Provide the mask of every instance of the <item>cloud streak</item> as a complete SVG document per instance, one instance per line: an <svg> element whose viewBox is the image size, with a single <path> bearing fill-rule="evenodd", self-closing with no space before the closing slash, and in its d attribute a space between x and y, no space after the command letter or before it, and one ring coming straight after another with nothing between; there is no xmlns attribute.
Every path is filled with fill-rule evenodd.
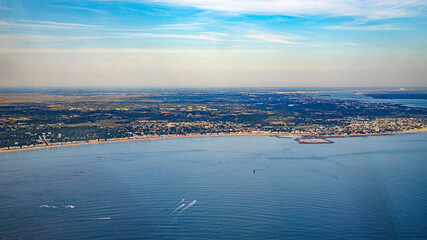
<svg viewBox="0 0 427 240"><path fill-rule="evenodd" d="M402 30L402 29L389 24L384 24L380 25L344 25L328 26L324 27L325 29L332 30L343 30L370 31L387 31Z"/></svg>
<svg viewBox="0 0 427 240"><path fill-rule="evenodd" d="M37 28L58 29L64 29L93 28L103 28L103 26L95 25L82 24L70 23L57 22L45 21L22 20L18 20L19 23L14 22L14 23L1 20L0 21L0 27L7 28L15 28L19 27L32 28Z"/></svg>
<svg viewBox="0 0 427 240"><path fill-rule="evenodd" d="M291 45L296 45L301 43L287 40L288 37L286 36L277 35L265 34L249 34L251 35L246 35L246 37L262 41L273 43L277 43Z"/></svg>
<svg viewBox="0 0 427 240"><path fill-rule="evenodd" d="M247 49L232 49L228 48L224 49L191 49L187 48L173 49L155 49L133 48L78 48L74 49L60 48L0 48L0 54L6 55L15 54L36 54L34 55L43 54L89 54L93 55L106 54L184 54L186 55L191 54L196 55L219 54L224 55L237 54L253 54L272 53L276 53L282 49L261 49L257 50Z"/></svg>
<svg viewBox="0 0 427 240"><path fill-rule="evenodd" d="M175 34L166 34L146 33L136 33L134 34L130 34L127 36L132 37L152 38L157 38L176 39L182 39L199 40L218 41L225 41L222 39L218 38L207 35L203 35L203 34L199 35L195 35Z"/></svg>
<svg viewBox="0 0 427 240"><path fill-rule="evenodd" d="M64 41L83 40L94 39L98 39L115 38L112 36L61 36L43 35L21 34L0 34L0 44L2 40L3 41L16 42L20 41L31 42L43 42L60 41Z"/></svg>
<svg viewBox="0 0 427 240"><path fill-rule="evenodd" d="M159 54L167 53L165 54L181 53L185 52L184 50L170 49L134 49L130 48L120 49L98 48L84 48L76 49L54 48L0 48L0 54L127 54L132 53L139 54L144 53L142 54L161 53Z"/></svg>
<svg viewBox="0 0 427 240"><path fill-rule="evenodd" d="M177 24L168 24L162 25L157 28L160 30L194 30L202 28L200 27L205 23L179 23Z"/></svg>
<svg viewBox="0 0 427 240"><path fill-rule="evenodd" d="M348 46L354 46L355 47L360 46L360 44L352 42L346 42L345 45Z"/></svg>
<svg viewBox="0 0 427 240"><path fill-rule="evenodd" d="M0 6L0 10L14 10L11 8Z"/></svg>
<svg viewBox="0 0 427 240"><path fill-rule="evenodd" d="M55 7L66 8L76 10L91 11L89 12L99 13L103 13L104 11L92 8L81 7L77 6L57 6Z"/></svg>
<svg viewBox="0 0 427 240"><path fill-rule="evenodd" d="M150 0L154 3L175 5L191 7L207 10L212 10L228 12L239 14L254 14L300 16L302 15L307 16L319 15L336 16L344 16L363 17L369 19L378 19L403 18L416 16L423 12L423 7L427 6L427 0L411 1L399 1L369 0L277 0ZM145 1L132 1L135 2L147 2Z"/></svg>

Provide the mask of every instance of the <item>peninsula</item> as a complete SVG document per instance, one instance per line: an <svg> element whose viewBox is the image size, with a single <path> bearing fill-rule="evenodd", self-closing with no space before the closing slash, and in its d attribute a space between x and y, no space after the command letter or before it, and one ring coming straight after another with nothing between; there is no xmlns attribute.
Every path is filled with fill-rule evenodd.
<svg viewBox="0 0 427 240"><path fill-rule="evenodd" d="M409 107L398 104L364 102L353 100L343 100L309 95L310 91L292 91L277 88L235 89L52 89L29 89L13 88L0 90L0 151L4 152L38 148L119 141L130 141L162 138L207 136L276 135L315 136L311 139L321 139L335 137L380 135L416 131L425 131L427 127L427 109L420 107ZM312 142L309 138L301 138L303 143Z"/></svg>

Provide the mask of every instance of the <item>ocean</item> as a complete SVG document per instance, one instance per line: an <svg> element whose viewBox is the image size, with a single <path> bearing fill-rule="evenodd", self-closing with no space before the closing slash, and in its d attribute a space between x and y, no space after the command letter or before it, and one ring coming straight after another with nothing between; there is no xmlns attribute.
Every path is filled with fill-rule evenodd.
<svg viewBox="0 0 427 240"><path fill-rule="evenodd" d="M362 94L357 91L333 91L337 89L326 89L333 92L331 92L310 93L305 95L316 97L328 98L346 100L354 100L363 102L374 103L385 103L400 104L404 106L411 107L420 107L427 108L427 99L376 99ZM418 90L424 89L423 87ZM416 88L415 88L411 90L416 90Z"/></svg>
<svg viewBox="0 0 427 240"><path fill-rule="evenodd" d="M299 144L291 139L262 136L184 138L74 146L5 153L0 154L0 239L338 239L427 239L427 132L351 138L336 138L334 144Z"/></svg>

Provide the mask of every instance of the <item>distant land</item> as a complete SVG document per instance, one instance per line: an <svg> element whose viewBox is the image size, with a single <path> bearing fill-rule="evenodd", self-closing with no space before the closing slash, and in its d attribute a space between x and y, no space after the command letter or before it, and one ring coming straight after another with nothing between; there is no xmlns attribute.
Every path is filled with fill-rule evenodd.
<svg viewBox="0 0 427 240"><path fill-rule="evenodd" d="M401 90L399 91L383 91L364 93L364 95L374 98L379 99L427 99L427 91L411 91Z"/></svg>
<svg viewBox="0 0 427 240"><path fill-rule="evenodd" d="M314 96L309 94L323 91L309 90L288 90L280 88L207 89L61 89L16 88L0 91L0 151L19 150L63 145L96 143L110 141L122 141L161 138L201 136L268 135L285 135L306 136L313 139L322 139L329 137L364 136L419 131L424 131L427 127L427 108L405 106L394 103L376 103L351 100L329 98L325 91L325 96ZM362 94L373 97L414 97L425 99L427 92L419 90L366 91ZM299 142L317 142L312 140L303 140Z"/></svg>

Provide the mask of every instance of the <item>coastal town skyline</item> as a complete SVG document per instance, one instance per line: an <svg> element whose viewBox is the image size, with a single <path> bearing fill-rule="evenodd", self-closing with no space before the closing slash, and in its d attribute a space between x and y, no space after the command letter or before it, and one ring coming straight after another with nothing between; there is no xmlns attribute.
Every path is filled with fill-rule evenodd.
<svg viewBox="0 0 427 240"><path fill-rule="evenodd" d="M12 86L92 86L181 87L290 86L355 87L360 86L375 87L426 86L427 44L426 11L427 1L288 1L284 0L266 1L188 1L184 0L174 1L165 0L151 1L0 1L0 83L1 87Z"/></svg>

